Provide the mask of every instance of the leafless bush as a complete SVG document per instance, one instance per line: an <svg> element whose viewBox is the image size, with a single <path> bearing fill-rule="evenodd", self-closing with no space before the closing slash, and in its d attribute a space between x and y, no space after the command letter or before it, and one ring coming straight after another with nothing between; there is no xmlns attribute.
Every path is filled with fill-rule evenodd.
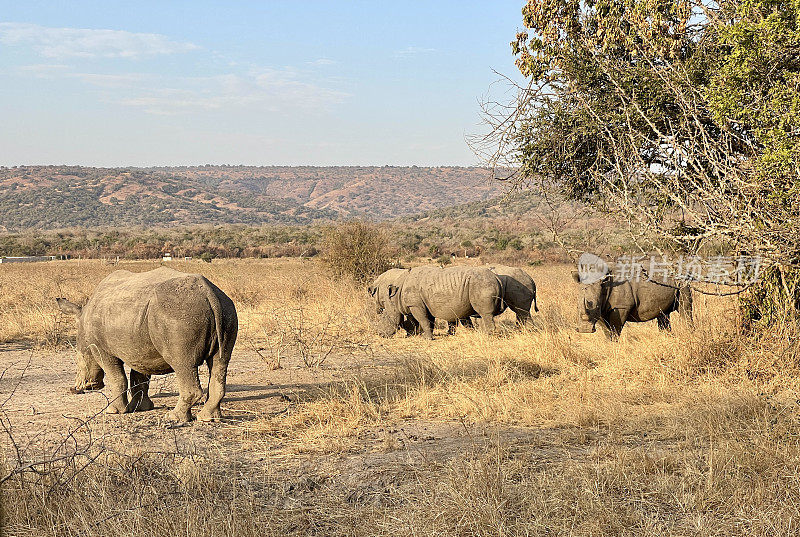
<svg viewBox="0 0 800 537"><path fill-rule="evenodd" d="M334 274L340 277L350 277L359 282L364 282L386 270L391 266L391 258L387 233L381 227L362 221L353 220L328 229L324 235L324 248L323 259Z"/></svg>
<svg viewBox="0 0 800 537"><path fill-rule="evenodd" d="M363 337L358 336L351 323L358 322L345 311L322 304L314 307L302 303L296 306L278 308L264 314L261 327L264 344L257 349L260 356L270 362L274 368L279 368L283 358L290 354L299 356L307 367L320 367L333 353L345 354L368 350L368 346Z"/></svg>
<svg viewBox="0 0 800 537"><path fill-rule="evenodd" d="M0 434L5 437L4 443L8 448L5 453L0 453L0 460L3 464L0 474L0 486L13 478L23 484L46 482L50 488L66 485L87 468L98 457L103 453L103 449L96 445L89 425L105 408L86 419L74 418L75 424L62 434L59 441L52 442L48 449L44 450L29 438L26 443L20 442L15 433L14 426L7 412L7 407L27 373L30 363L30 358L16 374L16 378L3 384L6 388L0 391ZM5 380L13 366L7 366L0 374L0 381ZM44 435L45 431L35 433L33 440L37 440Z"/></svg>

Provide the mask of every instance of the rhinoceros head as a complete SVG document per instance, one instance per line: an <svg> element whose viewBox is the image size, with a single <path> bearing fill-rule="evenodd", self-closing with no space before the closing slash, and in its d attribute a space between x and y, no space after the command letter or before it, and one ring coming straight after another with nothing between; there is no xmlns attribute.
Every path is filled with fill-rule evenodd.
<svg viewBox="0 0 800 537"><path fill-rule="evenodd" d="M612 279L612 275L607 274L598 279L588 282L582 281L581 276L577 271L573 271L573 278L580 286L578 301L578 318L577 331L581 333L592 333L596 331L596 323L601 319L603 308L607 299L608 289L608 285Z"/></svg>
<svg viewBox="0 0 800 537"><path fill-rule="evenodd" d="M397 301L397 294L399 289L395 284L390 284L383 289L378 289L377 294L383 293L386 299L379 301L379 316L377 328L377 333L383 337L391 337L402 324L404 317L400 310L400 306Z"/></svg>
<svg viewBox="0 0 800 537"><path fill-rule="evenodd" d="M76 394L84 393L86 391L99 390L104 387L104 371L97 362L91 355L90 349L84 348L83 342L82 307L63 298L56 298L59 309L64 313L76 316L78 323L78 342L77 365L76 377L74 386L70 388L70 392Z"/></svg>
<svg viewBox="0 0 800 537"><path fill-rule="evenodd" d="M380 293L379 282L377 281L371 285L367 289L370 296L373 300L376 309L376 313L379 315L383 312L384 308L384 303L381 299Z"/></svg>

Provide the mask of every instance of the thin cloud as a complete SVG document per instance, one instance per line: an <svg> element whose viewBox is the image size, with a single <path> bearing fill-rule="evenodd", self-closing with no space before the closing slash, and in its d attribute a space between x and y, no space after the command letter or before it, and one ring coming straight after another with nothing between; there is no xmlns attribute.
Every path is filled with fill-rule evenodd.
<svg viewBox="0 0 800 537"><path fill-rule="evenodd" d="M135 58L188 52L200 48L193 43L174 41L163 35L147 33L136 33L119 30L46 27L33 24L5 22L0 24L0 43L11 46L28 46L41 56L48 58Z"/></svg>
<svg viewBox="0 0 800 537"><path fill-rule="evenodd" d="M18 67L18 71L23 74L45 79L68 78L77 79L87 84L99 87L121 87L130 86L153 77L143 73L131 73L111 74L101 73L79 72L75 71L73 67L65 64L33 64Z"/></svg>
<svg viewBox="0 0 800 537"><path fill-rule="evenodd" d="M320 66L329 66L338 64L338 62L334 60L326 58L321 58L313 61L307 62L309 65Z"/></svg>
<svg viewBox="0 0 800 537"><path fill-rule="evenodd" d="M415 46L409 46L405 48L397 51L395 53L396 56L407 56L423 54L432 53L438 51L433 48L427 48Z"/></svg>
<svg viewBox="0 0 800 537"><path fill-rule="evenodd" d="M112 88L127 87L143 81L151 77L141 73L104 74L97 73L72 73L67 75L76 78L88 84L100 87Z"/></svg>
<svg viewBox="0 0 800 537"><path fill-rule="evenodd" d="M61 64L32 64L32 65L19 66L18 70L23 73L31 75L40 78L52 78L58 76L62 76L69 72L71 68L69 65Z"/></svg>
<svg viewBox="0 0 800 537"><path fill-rule="evenodd" d="M141 110L146 113L158 115L190 114L218 110L249 110L273 113L292 113L296 111L328 109L348 98L349 94L326 86L329 82L313 80L310 71L287 67L276 69L230 62L226 67L228 72L210 76L176 76L151 72L112 72L82 70L80 60L75 60L75 66L57 62L29 65L18 68L18 73L39 78L77 80L96 89L104 101ZM44 55L111 57L134 57L190 50L197 47L191 44L176 43L154 34L133 34L128 32L87 30L89 37L81 40L64 38L72 33L73 29L57 29L0 22L0 43L26 44ZM218 63L226 58L212 51L204 51ZM335 61L322 58L315 61L315 65L332 65ZM60 35L63 39L57 51L51 43ZM98 33L111 32L115 39L101 38ZM36 38L32 34L32 29L36 29Z"/></svg>
<svg viewBox="0 0 800 537"><path fill-rule="evenodd" d="M282 112L291 113L298 110L315 110L328 108L348 98L349 94L300 80L294 72L288 70L254 69L244 74L229 74L207 77L177 77L165 81L156 88L143 88L136 95L116 100L120 104L141 109L147 113L158 115L170 115L222 109L245 108L275 113Z"/></svg>

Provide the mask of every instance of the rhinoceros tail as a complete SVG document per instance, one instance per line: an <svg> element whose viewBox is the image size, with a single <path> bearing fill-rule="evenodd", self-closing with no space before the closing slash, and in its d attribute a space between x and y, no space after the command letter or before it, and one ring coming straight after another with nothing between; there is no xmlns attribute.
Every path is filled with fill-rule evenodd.
<svg viewBox="0 0 800 537"><path fill-rule="evenodd" d="M498 299L497 304L496 310L497 314L502 313L509 306L505 299L506 293L506 281L493 271L492 272L499 286L500 292Z"/></svg>
<svg viewBox="0 0 800 537"><path fill-rule="evenodd" d="M226 338L225 321L225 316L223 307L218 294L218 289L210 282L204 278L200 278L207 292L207 299L214 316L215 328L217 339L217 350L216 354L213 358L212 363L227 366L227 359L230 359L223 354L229 343Z"/></svg>

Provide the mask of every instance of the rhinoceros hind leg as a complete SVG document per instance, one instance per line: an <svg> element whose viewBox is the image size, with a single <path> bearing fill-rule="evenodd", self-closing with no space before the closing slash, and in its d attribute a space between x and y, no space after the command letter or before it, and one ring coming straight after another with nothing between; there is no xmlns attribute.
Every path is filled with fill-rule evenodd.
<svg viewBox="0 0 800 537"><path fill-rule="evenodd" d="M199 380L198 372L193 360L184 360L185 365L173 365L177 381L179 394L178 401L175 408L166 414L165 420L180 423L190 422L192 420L191 407L196 403L202 399L203 394Z"/></svg>
<svg viewBox="0 0 800 537"><path fill-rule="evenodd" d="M522 309L515 309L516 319L518 324L522 326L528 326L532 325L532 319L530 311L526 311Z"/></svg>
<svg viewBox="0 0 800 537"><path fill-rule="evenodd" d="M671 325L670 321L669 314L665 313L658 314L657 321L659 330L667 330L667 331L671 330Z"/></svg>
<svg viewBox="0 0 800 537"><path fill-rule="evenodd" d="M142 411L148 411L154 409L154 404L148 395L150 376L131 369L130 374L130 384L131 398L127 409L129 412Z"/></svg>
<svg viewBox="0 0 800 537"><path fill-rule="evenodd" d="M220 403L224 396L226 391L227 361L216 358L208 358L209 374L209 386L208 399L197 416L198 421L218 421L222 418L221 414Z"/></svg>
<svg viewBox="0 0 800 537"><path fill-rule="evenodd" d="M481 315L481 327L484 332L489 333L493 333L495 330L495 326L494 315L490 313L486 313Z"/></svg>

